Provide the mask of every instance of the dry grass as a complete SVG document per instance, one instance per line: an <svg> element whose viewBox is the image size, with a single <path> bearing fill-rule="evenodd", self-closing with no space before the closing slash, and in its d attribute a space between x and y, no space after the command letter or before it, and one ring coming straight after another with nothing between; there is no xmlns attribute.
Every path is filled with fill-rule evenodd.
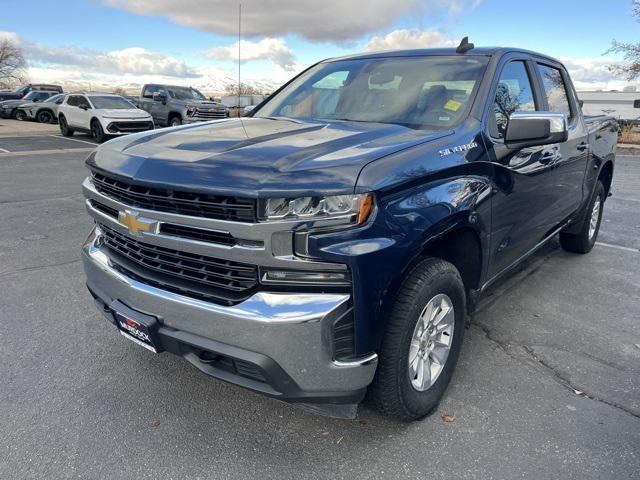
<svg viewBox="0 0 640 480"><path fill-rule="evenodd" d="M632 125L627 125L623 127L621 132L619 136L619 143L630 144L640 144L640 133L636 131Z"/></svg>

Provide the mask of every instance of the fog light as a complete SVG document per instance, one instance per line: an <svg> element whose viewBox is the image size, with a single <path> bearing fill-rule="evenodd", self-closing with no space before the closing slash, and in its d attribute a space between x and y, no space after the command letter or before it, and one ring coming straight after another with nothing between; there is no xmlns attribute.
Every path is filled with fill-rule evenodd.
<svg viewBox="0 0 640 480"><path fill-rule="evenodd" d="M351 281L351 277L348 271L335 272L307 271L277 270L262 270L261 280L263 284L299 284L322 285L350 285Z"/></svg>

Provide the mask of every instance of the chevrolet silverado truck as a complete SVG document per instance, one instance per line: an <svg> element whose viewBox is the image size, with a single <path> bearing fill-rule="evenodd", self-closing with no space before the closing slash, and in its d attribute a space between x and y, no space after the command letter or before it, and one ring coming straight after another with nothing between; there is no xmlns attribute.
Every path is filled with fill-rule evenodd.
<svg viewBox="0 0 640 480"><path fill-rule="evenodd" d="M219 103L207 99L201 92L194 88L170 85L148 84L143 86L138 103L138 107L150 113L156 125L163 126L178 126L185 124L225 118L229 117L229 111L227 107Z"/></svg>
<svg viewBox="0 0 640 480"><path fill-rule="evenodd" d="M617 127L610 117L584 118L569 75L561 62L544 55L512 48L475 48L464 42L456 49L414 50L362 54L318 62L293 79L247 116L127 136L104 143L86 159L90 175L83 184L87 210L96 222L82 249L87 285L100 311L126 338L151 351L176 353L210 376L329 415L354 418L358 404L366 399L381 412L406 421L422 418L436 407L452 377L461 349L465 325L484 290L556 234L564 250L584 254L593 249L613 177Z"/></svg>

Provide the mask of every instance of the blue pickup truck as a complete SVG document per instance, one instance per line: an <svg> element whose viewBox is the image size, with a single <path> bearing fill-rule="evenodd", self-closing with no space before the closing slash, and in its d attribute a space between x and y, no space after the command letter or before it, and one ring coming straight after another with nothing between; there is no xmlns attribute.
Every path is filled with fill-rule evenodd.
<svg viewBox="0 0 640 480"><path fill-rule="evenodd" d="M86 161L90 174L83 184L87 210L96 222L82 249L87 285L100 311L126 338L151 351L176 353L210 376L329 415L352 418L365 398L381 412L406 421L422 418L436 407L453 375L468 318L486 288L557 233L564 250L584 254L593 249L613 177L617 132L616 121L607 117L585 118L567 71L558 60L536 53L512 48L474 48L464 41L457 49L414 50L361 54L318 62L293 79L247 116L126 136L102 144Z"/></svg>

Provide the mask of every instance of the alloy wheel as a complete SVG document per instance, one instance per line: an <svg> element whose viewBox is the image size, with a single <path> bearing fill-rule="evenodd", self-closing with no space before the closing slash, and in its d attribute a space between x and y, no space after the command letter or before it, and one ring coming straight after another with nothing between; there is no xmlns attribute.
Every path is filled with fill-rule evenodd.
<svg viewBox="0 0 640 480"><path fill-rule="evenodd" d="M408 358L409 374L413 388L419 391L425 391L433 385L440 375L445 365L451 349L455 322L455 314L452 300L445 294L438 294L431 299L424 308L415 326L410 345Z"/></svg>

